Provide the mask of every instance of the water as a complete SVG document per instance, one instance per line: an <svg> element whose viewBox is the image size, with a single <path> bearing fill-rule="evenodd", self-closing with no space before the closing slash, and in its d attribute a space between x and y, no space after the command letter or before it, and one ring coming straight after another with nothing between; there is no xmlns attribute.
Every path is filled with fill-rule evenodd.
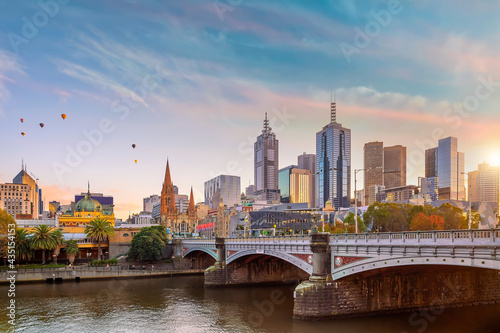
<svg viewBox="0 0 500 333"><path fill-rule="evenodd" d="M436 315L431 313L387 315L374 317L343 319L315 322L305 322L292 319L293 303L293 286L208 289L203 288L203 276L149 279L101 281L75 283L69 282L58 285L39 284L35 285L18 285L16 290L17 320L17 332L24 332L177 332L181 333L202 332L339 332L345 333L358 332L409 332L500 332L500 305L451 309L447 309ZM1 310L0 331L7 332L9 327L5 313ZM0 286L2 309L7 303L7 286Z"/></svg>

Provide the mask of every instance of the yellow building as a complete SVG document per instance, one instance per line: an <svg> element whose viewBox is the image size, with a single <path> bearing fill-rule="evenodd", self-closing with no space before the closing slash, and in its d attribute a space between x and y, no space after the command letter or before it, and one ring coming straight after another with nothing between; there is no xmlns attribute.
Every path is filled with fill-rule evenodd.
<svg viewBox="0 0 500 333"><path fill-rule="evenodd" d="M74 211L68 211L64 213L59 218L59 226L64 229L64 228L75 227L85 228L89 222L97 218L101 218L105 219L110 222L113 227L115 226L115 218L114 213L103 212L101 204L96 200L91 198L90 189L85 197L76 203Z"/></svg>

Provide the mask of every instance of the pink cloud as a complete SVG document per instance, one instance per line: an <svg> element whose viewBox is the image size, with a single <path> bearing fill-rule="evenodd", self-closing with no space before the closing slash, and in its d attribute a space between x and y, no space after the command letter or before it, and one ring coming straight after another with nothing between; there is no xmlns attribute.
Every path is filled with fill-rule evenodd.
<svg viewBox="0 0 500 333"><path fill-rule="evenodd" d="M63 90L54 89L53 92L55 94L60 96L60 97L59 101L65 103L66 103L69 98L73 96L68 92Z"/></svg>

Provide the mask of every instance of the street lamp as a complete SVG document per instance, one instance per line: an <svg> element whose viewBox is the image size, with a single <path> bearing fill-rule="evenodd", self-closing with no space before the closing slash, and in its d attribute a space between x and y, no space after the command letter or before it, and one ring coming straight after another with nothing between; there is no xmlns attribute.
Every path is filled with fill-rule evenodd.
<svg viewBox="0 0 500 333"><path fill-rule="evenodd" d="M469 173L463 172L461 173L467 175L468 185L468 192L469 210L469 221L468 228L470 229L472 228L471 219L471 208L472 204L471 199L471 185L470 180Z"/></svg>
<svg viewBox="0 0 500 333"><path fill-rule="evenodd" d="M355 231L356 235L358 233L358 229L357 214L358 214L357 209L357 202L356 187L357 183L356 176L359 171L363 171L367 169L355 169L354 172L355 194L354 192L355 206L355 217L354 215L355 221Z"/></svg>

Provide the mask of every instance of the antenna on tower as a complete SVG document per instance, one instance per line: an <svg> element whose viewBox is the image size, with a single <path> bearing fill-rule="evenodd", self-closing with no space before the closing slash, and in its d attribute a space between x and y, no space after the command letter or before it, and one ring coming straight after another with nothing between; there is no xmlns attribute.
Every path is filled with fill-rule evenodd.
<svg viewBox="0 0 500 333"><path fill-rule="evenodd" d="M269 121L267 116L267 112L265 113L265 117L264 124L263 133L269 133L272 129L273 128L269 127Z"/></svg>
<svg viewBox="0 0 500 333"><path fill-rule="evenodd" d="M333 100L331 96L331 121L332 123L336 123L336 100L335 93L332 91L331 95L332 95L333 95Z"/></svg>

